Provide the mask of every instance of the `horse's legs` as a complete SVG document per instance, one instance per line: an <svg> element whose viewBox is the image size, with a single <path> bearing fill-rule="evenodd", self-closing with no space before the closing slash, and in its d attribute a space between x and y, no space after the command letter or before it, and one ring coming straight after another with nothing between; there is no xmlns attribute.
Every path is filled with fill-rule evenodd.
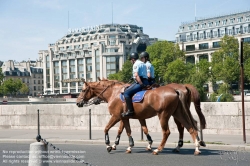
<svg viewBox="0 0 250 166"><path fill-rule="evenodd" d="M162 112L162 113L158 115L160 122L162 128L163 138L160 144L157 149L154 150L152 154L157 155L158 155L158 152L161 152L163 149L170 134L170 132L169 128L168 123L170 117L168 113L164 112Z"/></svg>
<svg viewBox="0 0 250 166"><path fill-rule="evenodd" d="M197 141L198 135L198 134L197 130L195 130L188 120L183 116L182 111L183 111L181 107L178 107L174 113L173 115L174 117L175 118L187 129L191 136L195 144L195 150L194 155L197 155L201 153L199 150L199 145L200 147L198 140Z"/></svg>
<svg viewBox="0 0 250 166"><path fill-rule="evenodd" d="M105 136L105 143L107 146L107 150L109 153L112 149L111 145L110 147L110 142L108 133L109 129L115 125L120 119L114 116L111 116L110 120L109 121L104 130Z"/></svg>
<svg viewBox="0 0 250 166"><path fill-rule="evenodd" d="M134 146L134 142L133 139L131 135L131 130L130 126L129 119L124 119L126 120L123 120L124 125L129 141L129 146L126 151L126 153L131 153L132 150L130 149Z"/></svg>
<svg viewBox="0 0 250 166"><path fill-rule="evenodd" d="M122 120L120 120L120 124L117 135L116 139L115 144L112 145L112 150L116 150L116 146L119 145L120 137L122 133L124 128L124 124Z"/></svg>
<svg viewBox="0 0 250 166"><path fill-rule="evenodd" d="M179 152L181 147L183 146L183 142L184 132L184 128L182 124L175 118L174 119L174 120L177 126L179 133L179 139L177 147L172 151L175 152Z"/></svg>
<svg viewBox="0 0 250 166"><path fill-rule="evenodd" d="M148 129L146 124L146 120L144 119L139 119L139 121L141 125L143 131L147 138L149 144L148 145L146 149L146 150L151 151L152 150L151 146L152 146L153 141L151 137L148 133Z"/></svg>

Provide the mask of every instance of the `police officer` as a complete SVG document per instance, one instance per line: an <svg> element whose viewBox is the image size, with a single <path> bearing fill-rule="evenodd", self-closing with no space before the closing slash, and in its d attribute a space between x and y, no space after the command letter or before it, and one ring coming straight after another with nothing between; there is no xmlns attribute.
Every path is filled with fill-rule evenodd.
<svg viewBox="0 0 250 166"><path fill-rule="evenodd" d="M125 100L127 105L128 110L127 112L122 114L123 117L129 116L133 116L134 114L134 110L132 102L132 97L136 92L140 91L148 85L149 85L147 77L147 71L146 66L143 62L139 60L139 55L136 53L131 53L129 59L133 65L133 77L135 82L128 88L125 90L124 95Z"/></svg>
<svg viewBox="0 0 250 166"><path fill-rule="evenodd" d="M142 52L140 55L140 57L141 61L145 63L147 68L147 74L149 85L151 85L155 83L154 67L153 66L150 62L149 55L147 52Z"/></svg>

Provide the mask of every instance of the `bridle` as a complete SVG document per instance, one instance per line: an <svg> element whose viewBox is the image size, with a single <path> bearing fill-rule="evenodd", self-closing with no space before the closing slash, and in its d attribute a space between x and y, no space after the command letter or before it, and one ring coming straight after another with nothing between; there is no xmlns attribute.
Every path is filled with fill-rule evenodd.
<svg viewBox="0 0 250 166"><path fill-rule="evenodd" d="M100 98L101 98L101 94L102 96L104 92L110 87L114 84L116 83L114 81L113 83L104 88L100 94L97 94L97 97ZM84 91L84 95L82 98L81 96L82 102L86 96L86 95L90 89L89 85L85 90L82 90L83 93ZM87 104L87 101L86 102Z"/></svg>

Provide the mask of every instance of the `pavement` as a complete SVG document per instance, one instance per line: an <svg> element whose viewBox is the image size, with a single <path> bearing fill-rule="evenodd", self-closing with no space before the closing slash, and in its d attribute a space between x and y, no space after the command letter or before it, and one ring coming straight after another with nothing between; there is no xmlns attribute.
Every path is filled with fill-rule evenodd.
<svg viewBox="0 0 250 166"><path fill-rule="evenodd" d="M100 130L91 130L91 140L89 130L55 130L41 129L40 133L41 137L45 139L49 142L55 144L101 144L105 145L104 140L104 132ZM248 134L246 137L246 144L243 140L243 135L221 135L207 134L203 134L203 139L206 143L206 147L201 147L201 149L227 150L241 150L250 152L250 140ZM37 130L31 129L0 129L0 143L31 143L36 142L36 137L38 134ZM141 132L132 132L132 136L134 140L136 146L147 146L146 136L143 134L143 141L141 138ZM165 147L173 148L177 146L178 139L179 133L171 133L166 143ZM159 145L162 138L162 133L158 132L149 132L154 142L152 147L155 148ZM184 148L194 148L194 145L190 135L186 132L184 135ZM120 145L128 146L128 138L124 130L121 136ZM109 130L109 136L112 146L117 136L117 130Z"/></svg>

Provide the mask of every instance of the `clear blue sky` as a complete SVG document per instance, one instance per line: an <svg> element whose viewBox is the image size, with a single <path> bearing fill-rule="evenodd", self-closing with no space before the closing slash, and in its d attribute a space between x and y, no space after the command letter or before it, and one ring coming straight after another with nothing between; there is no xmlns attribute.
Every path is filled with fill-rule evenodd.
<svg viewBox="0 0 250 166"><path fill-rule="evenodd" d="M38 51L47 49L49 43L53 43L65 35L68 29L68 10L69 12L69 28L78 28L98 25L112 22L112 2L113 4L113 23L123 24L127 23L131 24L135 24L144 28L144 32L150 36L168 40L174 40L178 29L182 22L191 21L195 19L195 2L196 4L196 16L201 17L218 16L216 15L227 14L233 12L250 10L250 0L163 0L77 0L0 0L0 61L14 60L18 61L27 60L34 60L38 59Z"/></svg>

